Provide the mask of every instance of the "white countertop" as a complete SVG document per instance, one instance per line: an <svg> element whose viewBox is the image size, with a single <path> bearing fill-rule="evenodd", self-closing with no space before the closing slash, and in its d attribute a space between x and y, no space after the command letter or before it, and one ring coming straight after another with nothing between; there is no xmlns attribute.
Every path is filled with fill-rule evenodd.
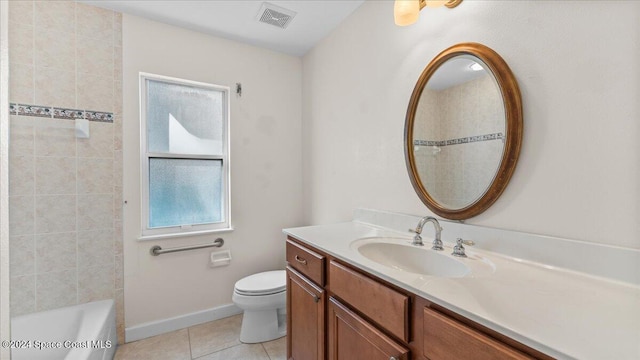
<svg viewBox="0 0 640 360"><path fill-rule="evenodd" d="M387 267L367 259L350 246L354 240L372 237L387 237L402 238L399 242L412 240L408 234L357 222L284 229L285 233L333 256L368 272L397 286L460 314L476 322L551 356L562 359L640 359L640 286L518 259L466 246L469 259L461 259L472 266L479 256L495 264L495 270L492 274L475 277L443 278L416 274ZM445 253L450 255L453 244L445 242ZM427 246L433 240L423 235L424 242Z"/></svg>

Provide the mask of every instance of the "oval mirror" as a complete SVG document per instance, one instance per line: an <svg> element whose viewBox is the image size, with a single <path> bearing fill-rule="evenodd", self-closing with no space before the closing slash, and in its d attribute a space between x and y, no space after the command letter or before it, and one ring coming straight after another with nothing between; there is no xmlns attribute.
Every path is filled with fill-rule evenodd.
<svg viewBox="0 0 640 360"><path fill-rule="evenodd" d="M429 209L442 217L458 220L466 219L479 214L493 204L505 189L516 165L520 150L522 135L522 109L520 93L516 80L505 61L492 49L478 43L463 43L451 47L438 54L427 66L418 80L409 103L405 125L405 157L410 178L416 192Z"/></svg>

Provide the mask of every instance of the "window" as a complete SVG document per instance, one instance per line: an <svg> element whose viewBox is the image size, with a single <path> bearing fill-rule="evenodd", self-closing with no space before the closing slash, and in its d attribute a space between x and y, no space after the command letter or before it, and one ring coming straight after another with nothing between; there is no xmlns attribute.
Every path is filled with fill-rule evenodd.
<svg viewBox="0 0 640 360"><path fill-rule="evenodd" d="M150 74L140 73L142 201L142 238L151 238L198 234L208 232L231 230L229 195L229 88Z"/></svg>

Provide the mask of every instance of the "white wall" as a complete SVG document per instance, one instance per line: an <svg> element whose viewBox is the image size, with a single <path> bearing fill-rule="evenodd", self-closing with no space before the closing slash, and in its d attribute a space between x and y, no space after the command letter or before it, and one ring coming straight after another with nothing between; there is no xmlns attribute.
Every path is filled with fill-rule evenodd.
<svg viewBox="0 0 640 360"><path fill-rule="evenodd" d="M124 198L127 202L124 212L125 293L125 312L127 328L149 322L182 315L231 303L234 282L254 272L284 268L284 238L281 228L300 225L302 221L301 138L301 59L131 16L123 15L124 169ZM140 188L138 75L141 71L231 87L231 203L233 232L220 234L226 242L224 248L232 251L233 259L229 267L208 268L208 256L211 250L197 250L151 257L148 249L155 244L170 247L211 242L217 236L205 236L156 241L137 241L140 231ZM235 97L235 82L242 82L243 97Z"/></svg>
<svg viewBox="0 0 640 360"><path fill-rule="evenodd" d="M471 41L482 43L494 49L506 60L519 82L524 106L524 139L518 167L504 194L488 211L466 222L473 224L537 233L640 249L640 101L640 1L466 1L456 8L423 9L419 23L403 28L393 25L393 1L367 1L303 59L304 194L307 220L315 224L348 220L354 207L365 207L425 215L430 213L414 193L405 168L403 149L403 130L405 113L414 84L429 61L442 50L456 43Z"/></svg>

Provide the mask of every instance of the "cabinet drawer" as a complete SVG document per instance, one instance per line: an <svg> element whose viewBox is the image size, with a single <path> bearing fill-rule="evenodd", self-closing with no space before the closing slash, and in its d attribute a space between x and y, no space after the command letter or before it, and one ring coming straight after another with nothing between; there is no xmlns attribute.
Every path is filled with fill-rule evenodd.
<svg viewBox="0 0 640 360"><path fill-rule="evenodd" d="M324 286L324 275L325 257L307 248L287 239L286 246L286 258L289 265L313 281L320 286Z"/></svg>
<svg viewBox="0 0 640 360"><path fill-rule="evenodd" d="M445 360L449 359L456 360L466 359L481 360L522 359L533 359L502 343L482 333L459 322L429 308L425 308L423 320L423 350L424 356L431 360Z"/></svg>
<svg viewBox="0 0 640 360"><path fill-rule="evenodd" d="M409 297L336 262L331 261L329 268L329 277L330 289L334 294L400 339L409 342Z"/></svg>

